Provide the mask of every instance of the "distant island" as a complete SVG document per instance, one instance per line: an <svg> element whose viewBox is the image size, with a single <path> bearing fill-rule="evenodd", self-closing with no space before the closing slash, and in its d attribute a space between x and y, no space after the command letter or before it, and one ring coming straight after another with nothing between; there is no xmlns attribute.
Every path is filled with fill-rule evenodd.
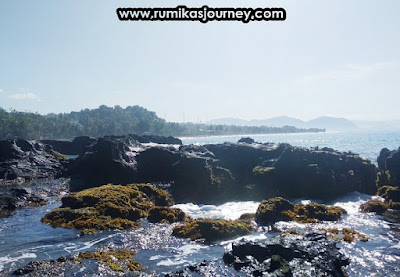
<svg viewBox="0 0 400 277"><path fill-rule="evenodd" d="M358 127L355 123L345 118L331 117L325 116L321 117L308 121L304 121L296 118L285 116L280 116L267 119L259 120L246 120L235 118L225 118L215 119L207 122L207 124L225 125L248 126L267 126L271 127L292 126L298 128L322 128L326 129L330 131L337 131L357 129Z"/></svg>
<svg viewBox="0 0 400 277"><path fill-rule="evenodd" d="M232 124L227 125L223 123L219 124L178 123L174 122L169 122L157 116L155 112L151 111L139 106L130 106L123 108L119 106L109 107L103 105L95 109L86 109L76 112L41 115L37 113L23 112L13 110L8 112L0 107L0 139L12 138L37 139L70 139L79 136L83 136L100 137L108 135L145 134L169 136L199 136L253 134L295 133L306 132L324 132L324 127L320 128L305 128L292 126L285 124L279 126L265 125L260 124L256 126L239 126Z"/></svg>

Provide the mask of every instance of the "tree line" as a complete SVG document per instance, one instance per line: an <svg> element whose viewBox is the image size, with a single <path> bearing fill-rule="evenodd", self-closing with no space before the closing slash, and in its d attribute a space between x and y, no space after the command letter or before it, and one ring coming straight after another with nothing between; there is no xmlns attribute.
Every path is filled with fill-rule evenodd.
<svg viewBox="0 0 400 277"><path fill-rule="evenodd" d="M70 139L79 136L101 137L107 135L115 135L136 134L140 135L147 134L169 136L227 135L240 134L258 134L281 133L312 132L320 132L325 130L316 128L308 129L299 129L291 126L277 127L269 127L265 126L257 127L253 126L213 125L190 123L182 123L168 122L163 119L158 117L156 113L139 106L129 106L124 109L119 106L109 107L103 105L95 109L86 109L76 112L41 115L37 113L23 112L12 110L8 112L0 107L0 138L49 139Z"/></svg>

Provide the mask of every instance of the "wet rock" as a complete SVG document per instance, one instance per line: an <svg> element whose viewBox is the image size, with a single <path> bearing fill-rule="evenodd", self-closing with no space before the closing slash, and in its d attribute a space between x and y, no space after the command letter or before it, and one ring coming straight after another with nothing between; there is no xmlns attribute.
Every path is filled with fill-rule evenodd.
<svg viewBox="0 0 400 277"><path fill-rule="evenodd" d="M35 141L28 141L21 139L15 140L0 140L0 186L15 184L21 184L36 179L59 177L63 171L63 166L59 160L60 156L49 146Z"/></svg>
<svg viewBox="0 0 400 277"><path fill-rule="evenodd" d="M222 260L208 261L205 260L197 264L187 266L180 270L166 274L165 277L182 277L203 276L239 276L243 276L243 274L239 274L232 269L226 267Z"/></svg>
<svg viewBox="0 0 400 277"><path fill-rule="evenodd" d="M14 276L57 276L64 271L67 266L71 267L75 263L72 257L66 258L63 257L56 260L40 261L30 261L27 265L16 270L11 274Z"/></svg>
<svg viewBox="0 0 400 277"><path fill-rule="evenodd" d="M225 263L240 271L252 276L263 276L263 274L275 274L272 276L310 276L311 273L314 276L345 276L342 267L349 264L349 260L340 253L336 247L336 243L326 238L326 234L314 233L310 233L302 237L290 236L282 237L276 241L252 242L243 242L233 243L231 251L224 254L223 259Z"/></svg>
<svg viewBox="0 0 400 277"><path fill-rule="evenodd" d="M40 184L32 183L28 185L20 186L5 187L0 190L0 218L9 216L16 210L27 207L32 207L41 206L47 204L47 197L54 196L59 196L63 192L68 191L68 183L66 179L59 179L55 180L49 180L44 182L42 181L38 183Z"/></svg>

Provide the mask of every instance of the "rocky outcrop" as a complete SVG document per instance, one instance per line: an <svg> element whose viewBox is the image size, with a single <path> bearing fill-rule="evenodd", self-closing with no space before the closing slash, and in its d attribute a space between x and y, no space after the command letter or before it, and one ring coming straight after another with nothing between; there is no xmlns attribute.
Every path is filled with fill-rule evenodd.
<svg viewBox="0 0 400 277"><path fill-rule="evenodd" d="M79 229L84 234L93 233L99 230L118 229L122 230L135 228L139 226L138 220L149 216L152 222L168 221L174 222L185 219L185 214L180 210L176 208L172 209L168 207L174 203L170 195L163 190L148 185L138 184L125 185L127 186L115 185L107 185L88 189L68 195L62 199L62 206L53 210L42 218L42 222L49 224L54 227L72 228Z"/></svg>
<svg viewBox="0 0 400 277"><path fill-rule="evenodd" d="M251 144L255 142L254 139L253 139L249 137L243 137L237 141L239 142L237 143L246 143Z"/></svg>
<svg viewBox="0 0 400 277"><path fill-rule="evenodd" d="M345 210L337 206L328 206L312 202L306 205L299 203L294 205L293 203L281 197L278 197L267 200L263 200L258 207L255 217L256 222L261 225L267 225L272 224L278 221L296 221L300 223L315 223L319 221L336 221L340 219L342 215L346 213Z"/></svg>
<svg viewBox="0 0 400 277"><path fill-rule="evenodd" d="M379 199L373 199L366 202L362 204L360 208L361 212L374 212L377 214L383 214L389 209L400 211L400 191L399 187L388 186L386 185L378 188L377 195L382 197L384 201L382 201Z"/></svg>
<svg viewBox="0 0 400 277"><path fill-rule="evenodd" d="M378 165L380 170L378 178L378 182L379 186L389 185L392 186L400 186L400 149L391 151L387 148L383 148L380 152L380 154L377 159Z"/></svg>
<svg viewBox="0 0 400 277"><path fill-rule="evenodd" d="M197 146L193 145L185 146L158 145L141 143L132 136L106 137L100 139L75 160L71 162L70 171L77 183L71 186L72 191L109 183L122 184L145 182L171 184L171 192L177 202L219 203L233 199L248 200L260 200L276 196L330 199L355 191L371 194L376 193L376 168L369 160L363 159L355 154L335 151L328 148L319 149L315 148L310 149L283 144L231 143Z"/></svg>
<svg viewBox="0 0 400 277"><path fill-rule="evenodd" d="M29 141L21 139L15 140L0 140L0 185L13 184L20 184L35 179L51 178L61 176L63 170L62 161L60 161L63 157L54 151L50 146L34 141Z"/></svg>
<svg viewBox="0 0 400 277"><path fill-rule="evenodd" d="M85 152L88 147L93 143L97 140L96 139L88 137L89 136L81 136L75 138L71 141L63 140L42 140L41 142L52 146L54 150L60 153L67 155L79 155Z"/></svg>
<svg viewBox="0 0 400 277"><path fill-rule="evenodd" d="M287 236L283 237L278 241L252 242L243 242L233 243L231 252L225 253L223 259L226 264L234 267L235 270L243 272L249 276L264 276L264 274L271 274L271 276L308 276L311 271L313 276L346 276L343 271L343 267L349 265L349 260L342 254L338 250L335 242L328 239L325 234L315 233L308 233L300 240L296 239L295 236Z"/></svg>

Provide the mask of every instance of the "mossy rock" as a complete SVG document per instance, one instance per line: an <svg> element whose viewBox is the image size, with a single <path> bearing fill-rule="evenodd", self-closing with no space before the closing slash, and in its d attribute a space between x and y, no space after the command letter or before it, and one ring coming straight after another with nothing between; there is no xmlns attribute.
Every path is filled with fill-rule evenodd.
<svg viewBox="0 0 400 277"><path fill-rule="evenodd" d="M242 214L239 218L239 220L246 221L244 222L249 222L249 223L253 221L254 219L255 221L255 213L244 213L246 214Z"/></svg>
<svg viewBox="0 0 400 277"><path fill-rule="evenodd" d="M75 260L79 262L90 259L91 260L95 260L108 266L111 270L116 271L125 271L124 268L126 268L130 271L139 271L144 270L140 263L135 261L134 258L136 253L133 251L125 249L116 250L112 249L105 249L107 250L88 251L79 253Z"/></svg>
<svg viewBox="0 0 400 277"><path fill-rule="evenodd" d="M216 241L230 239L239 236L247 235L254 230L249 223L241 220L234 220L236 221L217 219L212 219L200 218L198 219L189 221L183 225L177 226L173 229L173 235L180 238L189 238L192 240L203 240L207 243L215 242Z"/></svg>
<svg viewBox="0 0 400 277"><path fill-rule="evenodd" d="M295 205L289 201L281 197L277 197L267 200L263 200L259 206L256 213L255 219L258 224L263 225L272 224L278 221L296 221L302 223L313 223L321 221L336 221L340 219L342 215L346 213L345 209L335 206L327 206L322 204L312 203L306 205L300 204Z"/></svg>
<svg viewBox="0 0 400 277"><path fill-rule="evenodd" d="M263 200L258 207L255 216L255 221L259 224L264 225L274 223L278 221L287 221L292 219L284 212L289 211L293 209L294 205L293 203L281 197L277 197L267 200Z"/></svg>
<svg viewBox="0 0 400 277"><path fill-rule="evenodd" d="M151 185L143 184L139 184L137 185L136 185L140 191L144 192L151 201L157 206L171 206L175 204L171 195L164 190L155 187Z"/></svg>
<svg viewBox="0 0 400 277"><path fill-rule="evenodd" d="M162 207L156 206L149 211L149 214L147 218L149 222L157 223L158 222L163 222L172 223L186 220L186 216L184 212L181 209L177 208Z"/></svg>
<svg viewBox="0 0 400 277"><path fill-rule="evenodd" d="M390 201L396 202L400 202L400 190L398 187L388 186L381 186L383 187L379 188L377 194L383 197L387 203Z"/></svg>
<svg viewBox="0 0 400 277"><path fill-rule="evenodd" d="M63 198L61 208L56 209L47 214L42 218L42 222L52 225L54 227L74 228L83 230L83 233L90 233L94 230L121 229L122 230L138 227L139 225L136 221L141 218L146 218L151 210L158 204L162 206L166 205L173 204L172 198L167 192L149 185L140 185L133 184L124 186L120 185L109 185L87 189L79 192L73 193Z"/></svg>
<svg viewBox="0 0 400 277"><path fill-rule="evenodd" d="M363 203L360 207L361 212L367 213L370 212L374 212L378 214L382 214L387 211L388 207L389 208L388 204L376 199L372 200L370 200L365 203Z"/></svg>
<svg viewBox="0 0 400 277"><path fill-rule="evenodd" d="M139 223L127 219L119 218L113 218L110 216L101 215L96 209L92 208L82 208L78 209L64 208L57 208L47 214L42 218L42 223L49 224L53 227L74 228L80 230L82 230L81 234L88 234L95 233L95 230L100 230L117 229L122 230L131 229L139 227Z"/></svg>
<svg viewBox="0 0 400 277"><path fill-rule="evenodd" d="M306 205L300 204L295 205L292 211L283 212L288 216L294 221L302 223L313 223L321 221L336 221L340 219L342 215L346 214L345 210L337 206L328 206L312 202Z"/></svg>

